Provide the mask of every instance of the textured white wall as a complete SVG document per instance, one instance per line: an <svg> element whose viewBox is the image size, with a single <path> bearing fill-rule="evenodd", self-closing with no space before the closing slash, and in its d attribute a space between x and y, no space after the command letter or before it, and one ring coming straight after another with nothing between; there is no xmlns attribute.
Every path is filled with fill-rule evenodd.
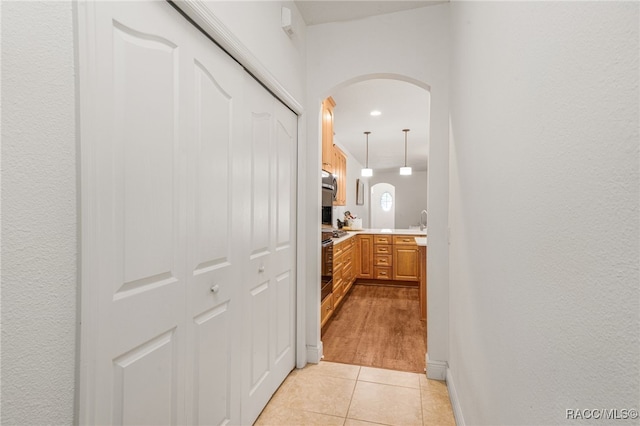
<svg viewBox="0 0 640 426"><path fill-rule="evenodd" d="M567 421L565 409L640 408L639 182L639 4L635 2L455 2L451 4L452 30L451 139L450 370L466 424L612 424L612 421ZM636 420L614 422L638 424Z"/></svg>
<svg viewBox="0 0 640 426"><path fill-rule="evenodd" d="M207 6L257 59L264 65L279 82L297 101L303 104L306 91L305 85L306 37L306 26L298 10L293 1L215 1L204 1ZM291 10L294 33L290 38L281 27L281 10L283 6Z"/></svg>
<svg viewBox="0 0 640 426"><path fill-rule="evenodd" d="M2 264L2 420L2 424L72 424L74 419L74 387L75 383L77 262L76 239L76 146L73 18L71 2L2 2Z"/></svg>
<svg viewBox="0 0 640 426"><path fill-rule="evenodd" d="M431 122L428 201L430 207L428 288L429 296L428 346L430 359L446 362L448 347L448 252L447 235L448 185L449 45L449 4L443 4L378 16L354 21L307 26L307 144L309 148L306 156L307 180L304 184L308 192L319 190L320 145L319 132L321 101L339 86L357 81L365 76L380 78L392 75L403 76L406 81L419 82L430 86L430 117ZM307 333L309 346L320 340L318 334L319 314L318 300L308 299ZM319 224L320 197L315 203L311 199L307 204L309 218L317 214ZM317 262L318 254L310 252L308 262ZM319 272L309 270L316 275L307 278L319 281ZM310 226L308 233L314 232Z"/></svg>
<svg viewBox="0 0 640 426"><path fill-rule="evenodd" d="M374 176L370 178L370 185L383 182L389 183L395 187L395 228L404 229L408 228L412 225L419 225L420 213L423 209L427 210L427 171L413 171L411 176L400 176L398 170L384 172L374 172Z"/></svg>

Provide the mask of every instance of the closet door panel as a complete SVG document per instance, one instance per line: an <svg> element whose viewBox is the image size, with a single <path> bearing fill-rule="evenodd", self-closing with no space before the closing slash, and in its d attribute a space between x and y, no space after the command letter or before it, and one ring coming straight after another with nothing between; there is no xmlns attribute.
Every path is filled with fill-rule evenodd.
<svg viewBox="0 0 640 426"><path fill-rule="evenodd" d="M276 202L275 211L275 222L274 243L275 247L272 264L276 287L275 294L275 307L273 319L274 326L273 330L275 351L274 356L274 367L276 377L285 377L291 370L295 362L294 336L295 332L295 275L296 243L294 239L296 223L295 219L296 191L295 181L296 165L297 117L289 110L277 101L274 105L275 133L275 155L274 162L275 166L276 184L274 188Z"/></svg>
<svg viewBox="0 0 640 426"><path fill-rule="evenodd" d="M183 140L180 118L185 111L180 95L186 84L179 70L183 59L180 49L181 31L171 24L174 12L170 6L158 4L145 10L120 3L101 2L94 5L93 37L95 56L92 68L91 107L84 110L92 124L89 132L84 131L82 140L83 164L83 291L92 295L82 307L84 312L92 312L82 326L91 326L91 333L82 335L84 339L94 343L90 350L84 345L83 361L90 365L90 378L83 380L83 386L90 386L88 409L83 408L83 422L107 424L138 424L142 422L161 424L176 424L184 421L184 386L181 379L184 375L185 316L185 288L187 277L185 266L184 225L185 200L183 191L185 171L181 156Z"/></svg>
<svg viewBox="0 0 640 426"><path fill-rule="evenodd" d="M295 328L295 212L296 116L278 102L251 78L247 77L245 81L245 119L248 132L246 148L249 176L247 194L250 207L248 221L252 225L246 237L250 243L247 251L248 267L245 271L245 295L251 326L243 330L244 340L247 349L243 363L251 372L248 378L243 378L242 423L252 423L278 387L294 367L295 359L294 340Z"/></svg>
<svg viewBox="0 0 640 426"><path fill-rule="evenodd" d="M271 376L273 344L271 335L272 321L272 298L274 283L271 271L271 255L274 249L273 238L273 227L275 201L273 193L273 154L274 150L273 105L274 100L250 78L245 78L244 116L246 132L247 188L245 192L249 208L247 222L252 225L245 232L243 237L249 242L245 253L247 264L244 276L246 314L249 321L243 329L244 340L243 365L250 373L244 378L242 423L252 423L272 395L272 380Z"/></svg>
<svg viewBox="0 0 640 426"><path fill-rule="evenodd" d="M242 69L201 34L196 34L188 45L189 68L184 71L194 79L186 96L192 112L185 119L188 131L187 165L189 171L187 253L190 274L187 292L188 307L187 382L187 424L223 424L227 422L238 422L240 394L240 363L237 355L241 349L237 337L241 329L241 322L238 285L241 279L242 260L239 255L240 249L235 238L240 223L233 214L242 206L234 197L238 191L238 183L232 172L232 165L237 155L236 151L240 141L239 105L242 100Z"/></svg>

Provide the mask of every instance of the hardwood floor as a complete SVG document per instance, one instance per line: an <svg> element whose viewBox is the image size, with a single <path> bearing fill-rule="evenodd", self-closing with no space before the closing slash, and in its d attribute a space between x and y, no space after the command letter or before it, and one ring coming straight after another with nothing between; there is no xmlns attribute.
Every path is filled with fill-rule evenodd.
<svg viewBox="0 0 640 426"><path fill-rule="evenodd" d="M341 305L323 329L322 338L325 361L423 373L425 366L426 340L426 322L420 319L419 293L417 288L355 284Z"/></svg>

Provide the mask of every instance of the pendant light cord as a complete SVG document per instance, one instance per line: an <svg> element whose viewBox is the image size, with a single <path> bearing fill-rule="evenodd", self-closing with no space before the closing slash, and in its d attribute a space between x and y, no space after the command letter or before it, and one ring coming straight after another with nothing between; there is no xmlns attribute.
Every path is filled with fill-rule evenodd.
<svg viewBox="0 0 640 426"><path fill-rule="evenodd" d="M407 133L411 130L409 129L403 129L403 131L405 134L405 156L404 167L407 167Z"/></svg>
<svg viewBox="0 0 640 426"><path fill-rule="evenodd" d="M365 168L368 169L368 140L369 134L372 132L368 131L365 131L364 133L366 136L366 164Z"/></svg>

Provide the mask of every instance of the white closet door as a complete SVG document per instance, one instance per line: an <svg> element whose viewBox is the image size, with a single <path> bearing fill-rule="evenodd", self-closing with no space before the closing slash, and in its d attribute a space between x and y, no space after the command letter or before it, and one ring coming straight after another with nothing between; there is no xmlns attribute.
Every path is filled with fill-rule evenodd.
<svg viewBox="0 0 640 426"><path fill-rule="evenodd" d="M167 2L95 2L79 4L81 41L82 157L82 331L80 424L251 424L295 364L295 245L296 117L243 71L241 67L176 12Z"/></svg>
<svg viewBox="0 0 640 426"><path fill-rule="evenodd" d="M84 287L91 296L83 306L85 322L84 363L82 423L117 424L217 424L240 421L240 370L237 337L241 331L239 293L241 258L231 239L239 226L232 216L234 185L230 170L240 129L239 116L244 74L240 67L189 24L166 2L128 3L98 2L88 7L88 23L94 26L88 73L92 114L83 144L83 196L86 255L83 274Z"/></svg>
<svg viewBox="0 0 640 426"><path fill-rule="evenodd" d="M181 59L178 28L172 23L166 7L153 7L149 14L122 4L100 2L96 4L95 59L92 80L95 93L93 138L83 142L90 179L83 181L86 206L90 209L83 224L83 233L88 232L91 268L84 277L97 295L94 353L85 355L84 359L94 363L95 375L91 391L94 408L82 422L105 424L175 424L184 422L184 382L179 379L184 375L186 338L185 323L185 221L183 134L180 123L184 105L178 96L185 86L185 75L180 73Z"/></svg>
<svg viewBox="0 0 640 426"><path fill-rule="evenodd" d="M243 229L242 218L234 213L242 208L240 181L233 176L233 163L239 159L242 132L241 117L242 90L244 73L240 66L199 33L187 43L189 63L184 72L194 78L188 94L189 114L185 117L190 145L188 151L188 209L187 254L188 261L187 298L188 315L187 320L187 425L219 425L229 421L238 424L240 411L240 335L243 322L240 313L240 284L243 269L241 252L242 246L237 240ZM175 20L182 20L176 13Z"/></svg>
<svg viewBox="0 0 640 426"><path fill-rule="evenodd" d="M296 122L295 115L278 102L251 78L247 77L245 85L245 115L248 144L247 184L248 204L246 212L249 226L247 230L248 244L247 257L248 265L245 276L243 302L246 314L245 319L249 324L244 329L244 341L243 366L248 367L247 374L243 379L242 424L252 423L282 381L294 367L295 361L294 335L295 325L295 206Z"/></svg>

